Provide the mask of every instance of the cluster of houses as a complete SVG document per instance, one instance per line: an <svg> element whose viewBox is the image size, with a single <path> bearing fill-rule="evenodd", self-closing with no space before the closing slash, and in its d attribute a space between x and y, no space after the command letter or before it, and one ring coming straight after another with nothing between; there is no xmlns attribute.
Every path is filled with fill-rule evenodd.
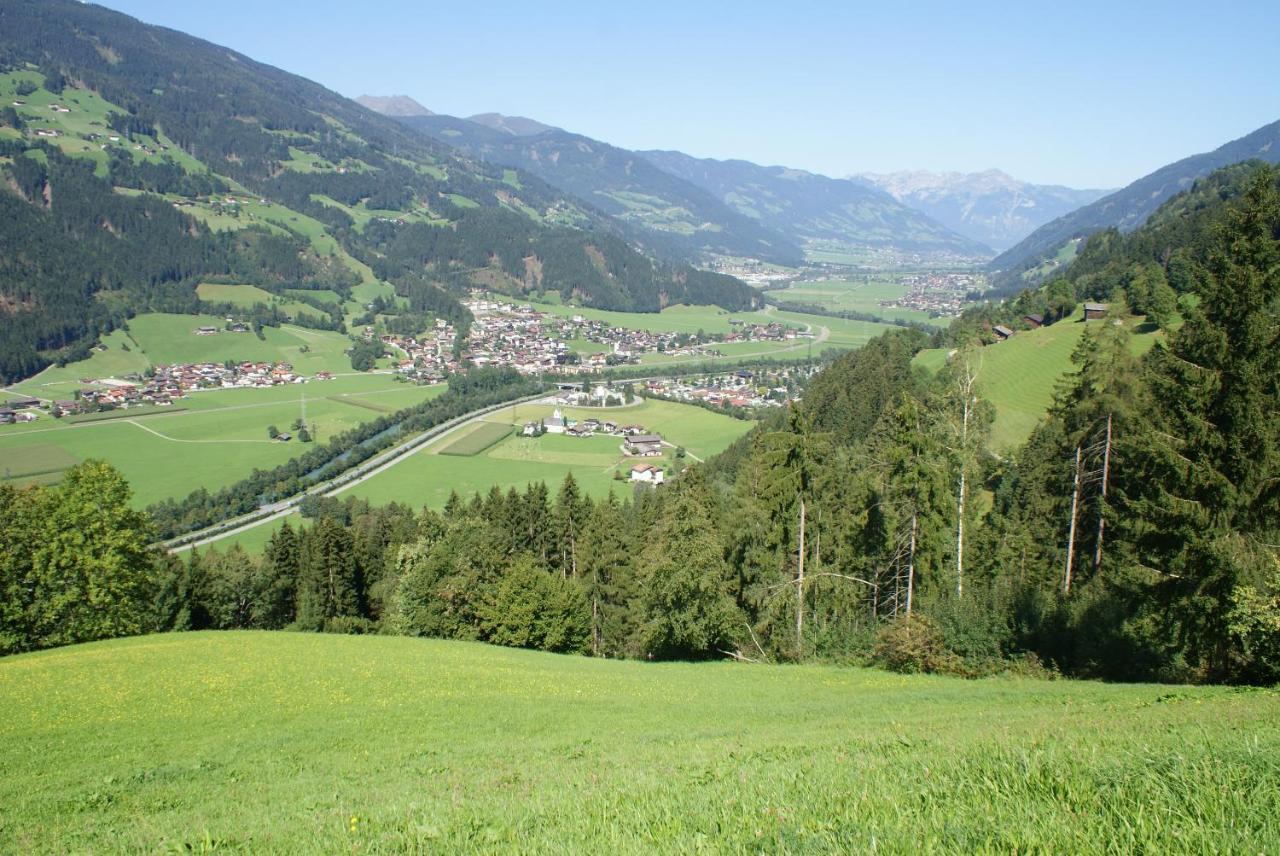
<svg viewBox="0 0 1280 856"><path fill-rule="evenodd" d="M739 370L734 372L693 377L656 379L646 382L644 389L647 395L681 402L700 403L718 407L754 408L782 407L800 399L799 387L801 382L817 369L811 367L788 367L763 371Z"/></svg>
<svg viewBox="0 0 1280 856"><path fill-rule="evenodd" d="M289 363L242 362L238 364L194 363L155 366L151 375L144 377L131 376L133 380L81 380L86 386L78 390L73 399L55 400L47 405L48 412L56 418L79 413L128 408L142 405L167 406L196 389L263 388L292 383L302 383L307 379L296 374ZM42 404L35 398L10 399L0 406L0 424L30 421L38 418ZM333 376L328 372L317 372L314 379L323 380Z"/></svg>
<svg viewBox="0 0 1280 856"><path fill-rule="evenodd" d="M534 437L546 434L560 434L577 437L600 435L617 436L623 439L622 447L627 454L640 457L661 457L663 440L660 435L647 432L644 426L636 424L621 424L614 421L591 418L576 420L566 416L560 408L556 408L551 416L542 420L523 423L522 436Z"/></svg>
<svg viewBox="0 0 1280 856"><path fill-rule="evenodd" d="M461 361L454 358L453 349L456 333L454 326L442 319L437 319L433 328L416 336L382 335L380 340L401 357L394 370L403 377L425 383L435 383L443 381L447 375L460 369ZM365 337L373 337L374 329L368 326L364 332Z"/></svg>
<svg viewBox="0 0 1280 856"><path fill-rule="evenodd" d="M900 299L880 301L880 306L890 308L906 308L926 312L935 317L959 316L969 294L982 289L985 284L979 273L925 272L923 273L902 275L899 280L908 290Z"/></svg>

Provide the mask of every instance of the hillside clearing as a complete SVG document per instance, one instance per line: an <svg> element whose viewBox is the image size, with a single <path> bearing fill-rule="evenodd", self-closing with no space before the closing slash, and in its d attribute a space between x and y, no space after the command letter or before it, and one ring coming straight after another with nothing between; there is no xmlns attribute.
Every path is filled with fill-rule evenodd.
<svg viewBox="0 0 1280 856"><path fill-rule="evenodd" d="M252 632L144 636L0 659L0 835L21 853L206 849L264 852L540 852L769 851L1266 852L1280 844L1280 699L1275 692L1007 679L968 681L843 668L602 661L432 640Z"/></svg>

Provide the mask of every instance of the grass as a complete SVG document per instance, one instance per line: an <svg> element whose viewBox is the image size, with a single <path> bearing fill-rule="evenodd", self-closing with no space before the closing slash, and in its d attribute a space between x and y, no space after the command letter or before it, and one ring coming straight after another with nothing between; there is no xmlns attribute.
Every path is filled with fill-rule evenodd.
<svg viewBox="0 0 1280 856"><path fill-rule="evenodd" d="M771 296L783 301L819 305L832 311L843 312L853 311L871 314L884 318L938 324L938 319L931 318L927 312L899 307L884 307L879 304L883 300L896 300L905 295L907 288L892 277L884 274L867 274L858 279L837 279L796 282L786 289L771 292Z"/></svg>
<svg viewBox="0 0 1280 856"><path fill-rule="evenodd" d="M1280 699L1275 692L999 678L969 681L823 666L769 667L726 663L666 664L595 660L432 640L255 632L208 632L116 640L0 659L0 834L14 852L611 852L1057 852L1272 852L1280 845Z"/></svg>
<svg viewBox="0 0 1280 856"><path fill-rule="evenodd" d="M975 355L980 362L979 383L981 394L994 405L996 413L989 444L994 451L1006 452L1025 442L1052 404L1054 392L1060 379L1074 370L1070 357L1088 326L1078 314L1049 326L1017 333L1007 341L983 348ZM946 353L943 349L929 349L918 354L914 362L932 372L945 365ZM1132 339L1135 351L1140 354L1152 347L1160 334L1145 328ZM1126 319L1126 323L1136 324L1136 319Z"/></svg>
<svg viewBox="0 0 1280 856"><path fill-rule="evenodd" d="M437 454L470 457L485 451L501 440L513 435L513 428L510 424L482 421L472 425L462 434L438 450Z"/></svg>
<svg viewBox="0 0 1280 856"><path fill-rule="evenodd" d="M33 423L0 427L0 474L8 469L16 473L36 450L54 447L75 461L91 458L105 459L122 471L134 490L134 505L141 507L166 498L180 498L201 487L214 491L249 475L254 468L268 469L302 453L307 447L296 441L286 443L269 440L268 424L286 432L302 412L304 395L307 424L313 426L320 443L357 425L440 394L445 386L425 387L394 383L386 375L355 375L329 381L261 389L197 391L181 401L182 410L165 408L136 413L128 410L113 412L110 420L75 422L45 417ZM14 477L15 483L30 483L36 477Z"/></svg>
<svg viewBox="0 0 1280 856"><path fill-rule="evenodd" d="M59 476L62 472L79 462L62 447L55 444L34 444L25 448L21 457L15 456L0 463L0 481L21 483L29 478L48 476Z"/></svg>
<svg viewBox="0 0 1280 856"><path fill-rule="evenodd" d="M389 469L350 489L350 493L378 505L397 500L415 507L441 508L453 490L463 497L488 491L492 487L524 489L529 483L543 481L554 491L570 471L585 493L595 497L631 492L631 485L613 480L615 469L626 473L637 460L622 455L620 437L602 436L580 438L551 434L536 438L515 437L512 427L552 416L554 409L551 405L527 404L493 413L485 421L503 423L511 434L474 456L464 457L440 453L455 441L456 434L447 435ZM750 429L751 423L683 404L660 401L647 401L627 408L563 408L566 417L579 420L590 418L642 425L703 459L725 449L732 441ZM669 463L669 455L644 461L660 465Z"/></svg>

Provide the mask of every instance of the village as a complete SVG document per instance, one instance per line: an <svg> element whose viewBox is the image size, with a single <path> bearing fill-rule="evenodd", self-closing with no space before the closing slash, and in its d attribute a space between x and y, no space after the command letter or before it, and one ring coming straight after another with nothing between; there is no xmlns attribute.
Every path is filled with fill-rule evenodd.
<svg viewBox="0 0 1280 856"><path fill-rule="evenodd" d="M761 324L729 319L734 331L724 334L661 332L623 328L575 314L568 318L539 311L530 304L520 304L477 293L464 303L474 316L463 352L455 357L454 345L456 329L443 320L437 320L433 329L417 336L381 335L382 343L402 355L396 370L406 377L425 382L435 382L466 365L511 367L523 374L598 373L610 367L640 363L642 355L660 353L672 356L709 357L723 356L715 344L748 341L789 341L808 334L780 323ZM572 347L574 343L587 343L586 354ZM373 328L366 328L366 336L374 335Z"/></svg>
<svg viewBox="0 0 1280 856"><path fill-rule="evenodd" d="M780 368L751 370L743 369L732 372L692 377L654 379L645 383L643 395L686 403L692 403L721 408L757 409L787 406L800 400L800 391L804 382L816 369L810 366L789 366Z"/></svg>
<svg viewBox="0 0 1280 856"><path fill-rule="evenodd" d="M926 312L935 317L950 317L959 316L971 293L982 288L984 284L980 275L972 273L936 272L923 272L899 276L898 281L908 289L902 297L892 300L880 301L880 306L887 308L905 308Z"/></svg>
<svg viewBox="0 0 1280 856"><path fill-rule="evenodd" d="M203 390L245 388L263 388L304 382L308 379L295 373L290 363L243 362L239 363L190 363L154 366L145 376L131 375L123 379L82 379L83 387L76 391L72 399L54 400L47 405L48 412L54 417L143 406L168 406L194 391ZM18 398L6 402L0 408L0 424L32 421L40 416L42 402L35 398ZM331 372L320 371L313 376L317 381L332 378Z"/></svg>

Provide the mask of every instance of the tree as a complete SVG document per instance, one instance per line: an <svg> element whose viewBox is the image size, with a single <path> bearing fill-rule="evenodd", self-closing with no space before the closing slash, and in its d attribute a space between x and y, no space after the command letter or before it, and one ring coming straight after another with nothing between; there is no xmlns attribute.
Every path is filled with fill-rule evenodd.
<svg viewBox="0 0 1280 856"><path fill-rule="evenodd" d="M352 551L353 541L351 534L342 525L327 517L322 517L308 533L303 546L298 588L297 622L305 629L321 630L327 620L342 616L359 616L362 593Z"/></svg>
<svg viewBox="0 0 1280 856"><path fill-rule="evenodd" d="M35 493L39 510L38 541L29 545L35 594L32 606L32 647L45 647L141 633L152 629L151 601L156 581L153 555L149 546L153 536L146 516L131 507L131 491L121 474L107 463L89 460L66 471L63 481L55 488Z"/></svg>
<svg viewBox="0 0 1280 856"><path fill-rule="evenodd" d="M728 568L709 507L710 497L693 469L674 490L663 512L649 548L644 551L639 570L642 618L637 647L640 653L652 659L705 659L725 655L736 649L736 640L746 621L735 604Z"/></svg>
<svg viewBox="0 0 1280 856"><path fill-rule="evenodd" d="M524 554L503 571L496 583L486 587L476 606L476 617L483 639L495 644L567 653L583 653L588 649L590 625L587 608L581 589L572 581L539 566L531 556Z"/></svg>
<svg viewBox="0 0 1280 856"><path fill-rule="evenodd" d="M279 431L275 425L269 425L267 428L267 433L270 439L276 439L279 435Z"/></svg>

